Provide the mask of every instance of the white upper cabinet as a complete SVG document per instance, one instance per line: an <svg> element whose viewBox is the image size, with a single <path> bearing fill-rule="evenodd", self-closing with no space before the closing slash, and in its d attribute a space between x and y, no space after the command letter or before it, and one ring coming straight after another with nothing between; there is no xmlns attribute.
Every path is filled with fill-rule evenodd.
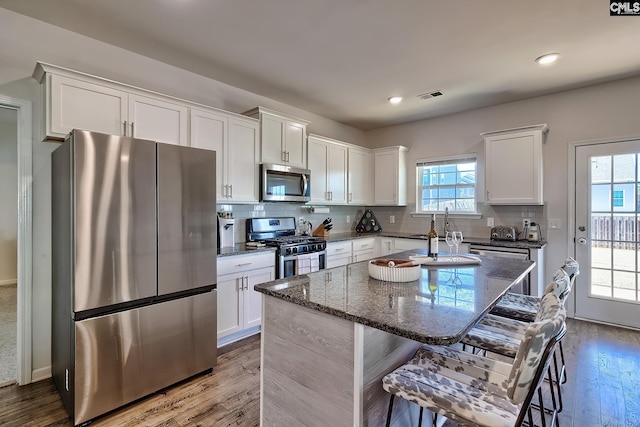
<svg viewBox="0 0 640 427"><path fill-rule="evenodd" d="M485 148L485 179L486 203L491 204L514 205L544 205L543 190L543 171L542 150L543 138L548 129L546 124L533 126L483 133Z"/></svg>
<svg viewBox="0 0 640 427"><path fill-rule="evenodd" d="M395 146L391 147L383 148L373 150L374 154L374 205L397 206L406 206L406 184L407 180L406 159L407 148L403 146Z"/></svg>
<svg viewBox="0 0 640 427"><path fill-rule="evenodd" d="M268 163L283 164L307 169L307 144L306 131L307 121L270 110L263 107L258 107L243 114L259 119L261 126L261 162Z"/></svg>
<svg viewBox="0 0 640 427"><path fill-rule="evenodd" d="M258 203L259 124L257 120L214 111L206 110L191 109L191 146L216 151L216 171L217 201L223 203Z"/></svg>
<svg viewBox="0 0 640 427"><path fill-rule="evenodd" d="M338 141L316 135L310 134L308 138L308 167L311 172L311 202L325 204L347 204L347 147Z"/></svg>
<svg viewBox="0 0 640 427"><path fill-rule="evenodd" d="M353 147L348 147L348 169L347 189L348 193L347 200L348 204L359 205L368 205L372 204L373 186L372 176L373 158L371 150Z"/></svg>
<svg viewBox="0 0 640 427"><path fill-rule="evenodd" d="M129 94L128 99L128 114L130 130L128 136L161 142L182 145L188 145L188 132L187 128L188 118L188 109L186 106L160 99L134 94Z"/></svg>
<svg viewBox="0 0 640 427"><path fill-rule="evenodd" d="M47 137L62 140L73 129L85 129L115 135L125 135L126 122L128 118L128 94L120 90L60 75L48 74L44 85L45 121L45 132Z"/></svg>
<svg viewBox="0 0 640 427"><path fill-rule="evenodd" d="M44 126L44 140L63 140L72 129L80 129L117 135L137 137L162 142L184 145L188 145L188 104L179 100L119 83L47 64L38 63L33 75L43 86Z"/></svg>

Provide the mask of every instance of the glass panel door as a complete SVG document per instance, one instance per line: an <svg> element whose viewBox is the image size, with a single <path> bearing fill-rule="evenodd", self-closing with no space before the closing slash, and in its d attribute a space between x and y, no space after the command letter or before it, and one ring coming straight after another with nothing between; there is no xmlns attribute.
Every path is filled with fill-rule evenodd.
<svg viewBox="0 0 640 427"><path fill-rule="evenodd" d="M640 141L627 141L576 147L576 208L575 252L582 269L576 285L576 315L582 318L640 328L639 240L638 233L639 210L638 206Z"/></svg>

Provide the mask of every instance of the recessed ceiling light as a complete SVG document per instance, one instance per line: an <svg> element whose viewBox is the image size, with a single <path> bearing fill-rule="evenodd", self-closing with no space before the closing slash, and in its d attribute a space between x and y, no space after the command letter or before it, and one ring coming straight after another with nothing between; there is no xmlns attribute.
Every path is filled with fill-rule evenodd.
<svg viewBox="0 0 640 427"><path fill-rule="evenodd" d="M542 65L550 64L556 61L559 57L559 53L550 53L541 56L535 59L535 63L536 62Z"/></svg>
<svg viewBox="0 0 640 427"><path fill-rule="evenodd" d="M393 96L389 98L388 99L389 103L396 105L402 102L403 98L400 96Z"/></svg>

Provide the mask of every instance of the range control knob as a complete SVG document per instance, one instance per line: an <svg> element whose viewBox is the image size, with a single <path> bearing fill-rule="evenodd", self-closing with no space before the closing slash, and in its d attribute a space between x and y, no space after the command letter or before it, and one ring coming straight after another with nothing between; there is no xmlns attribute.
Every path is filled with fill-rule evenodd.
<svg viewBox="0 0 640 427"><path fill-rule="evenodd" d="M491 235L492 238L496 238L498 237L498 233L497 232L493 232Z"/></svg>
<svg viewBox="0 0 640 427"><path fill-rule="evenodd" d="M507 239L511 239L513 237L511 233L507 233L506 236Z"/></svg>
<svg viewBox="0 0 640 427"><path fill-rule="evenodd" d="M285 252L286 254L290 254L291 252L291 248L286 248Z"/></svg>
<svg viewBox="0 0 640 427"><path fill-rule="evenodd" d="M292 249L291 247L291 251L294 253L297 253L298 252L298 248L297 247L293 247Z"/></svg>

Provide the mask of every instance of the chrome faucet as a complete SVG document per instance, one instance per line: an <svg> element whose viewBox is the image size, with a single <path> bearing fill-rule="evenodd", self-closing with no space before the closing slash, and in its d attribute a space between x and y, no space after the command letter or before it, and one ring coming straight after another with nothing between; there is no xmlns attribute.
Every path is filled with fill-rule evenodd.
<svg viewBox="0 0 640 427"><path fill-rule="evenodd" d="M449 215L449 210L448 205L446 208L445 206L444 225L444 234L446 237L446 233L450 231L450 226L448 217Z"/></svg>

